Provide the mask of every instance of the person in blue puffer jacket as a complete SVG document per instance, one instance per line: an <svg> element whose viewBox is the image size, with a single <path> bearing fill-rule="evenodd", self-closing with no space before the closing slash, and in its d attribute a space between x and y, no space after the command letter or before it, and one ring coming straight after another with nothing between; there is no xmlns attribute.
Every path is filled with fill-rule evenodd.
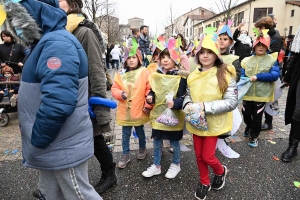
<svg viewBox="0 0 300 200"><path fill-rule="evenodd" d="M18 95L18 108L19 122L22 139L23 166L32 168L39 169L39 180L38 184L40 199L89 199L98 200L102 199L89 182L88 177L88 159L92 157L94 153L92 124L88 112L88 63L86 54L81 44L72 34L65 30L67 19L66 13L60 8L58 0L24 0L19 3L7 2L5 8L9 20L17 35L26 43L32 47L31 52L24 67Z"/></svg>

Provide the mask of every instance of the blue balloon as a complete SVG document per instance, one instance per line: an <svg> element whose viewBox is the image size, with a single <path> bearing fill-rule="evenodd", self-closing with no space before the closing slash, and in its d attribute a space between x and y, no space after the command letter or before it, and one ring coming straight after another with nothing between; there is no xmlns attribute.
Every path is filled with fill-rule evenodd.
<svg viewBox="0 0 300 200"><path fill-rule="evenodd" d="M101 105L106 106L110 108L115 109L117 107L117 103L115 101L108 99L100 97L92 97L89 99L88 106L88 110L91 118L95 118L95 115L93 111L93 105Z"/></svg>

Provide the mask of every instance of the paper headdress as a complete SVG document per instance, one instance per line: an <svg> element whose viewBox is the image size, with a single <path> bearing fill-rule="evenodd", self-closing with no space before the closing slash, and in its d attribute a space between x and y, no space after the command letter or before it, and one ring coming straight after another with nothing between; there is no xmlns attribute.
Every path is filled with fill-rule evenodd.
<svg viewBox="0 0 300 200"><path fill-rule="evenodd" d="M228 20L227 25L224 21L221 25L220 23L217 33L218 31L218 35L226 33L232 40L233 38L233 36L231 32L230 28L233 23L231 20Z"/></svg>
<svg viewBox="0 0 300 200"><path fill-rule="evenodd" d="M180 46L182 46L181 39L182 38L178 38L176 39L172 37L167 41L167 42L162 50L163 51L164 49L168 49L170 54L171 59L176 63L177 66L180 62Z"/></svg>
<svg viewBox="0 0 300 200"><path fill-rule="evenodd" d="M253 28L253 30L258 36L254 43L253 44L253 49L259 42L265 45L269 50L270 44L270 38L268 34L267 34L269 30L267 29L262 30L260 35L259 33L258 35L258 30L255 28ZM257 30L254 30L255 29Z"/></svg>
<svg viewBox="0 0 300 200"><path fill-rule="evenodd" d="M164 50L166 45L165 40L166 39L162 36L160 36L156 38L153 40L153 47L154 45L153 52L154 52L156 48L157 48L162 51Z"/></svg>
<svg viewBox="0 0 300 200"><path fill-rule="evenodd" d="M204 30L204 34L201 34L199 40L200 38L199 43L197 47L196 54L203 48L209 49L213 51L218 57L220 59L221 59L220 48L219 40L218 35L215 31L216 31L216 28L214 27L209 27ZM199 58L195 57L196 60Z"/></svg>
<svg viewBox="0 0 300 200"><path fill-rule="evenodd" d="M139 51L138 46L139 46L135 38L133 36L132 39L132 46L127 48L125 48L124 57L123 62L125 63L128 58L129 57L135 55L137 55L138 58L140 63L142 64L142 56L140 50Z"/></svg>

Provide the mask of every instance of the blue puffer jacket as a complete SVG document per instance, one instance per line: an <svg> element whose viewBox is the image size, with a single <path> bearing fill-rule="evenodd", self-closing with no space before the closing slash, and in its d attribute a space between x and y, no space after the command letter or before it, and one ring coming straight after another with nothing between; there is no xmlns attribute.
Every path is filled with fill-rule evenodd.
<svg viewBox="0 0 300 200"><path fill-rule="evenodd" d="M93 133L92 126L88 112L88 66L87 57L81 45L78 41L72 34L65 30L67 19L65 12L59 8L58 0L23 0L21 4L37 22L42 31L42 37L29 56L23 70L21 86L20 85L18 100L18 110L20 126L22 138L22 150L24 161L24 166L40 169L49 170L60 170L78 166L93 156Z"/></svg>

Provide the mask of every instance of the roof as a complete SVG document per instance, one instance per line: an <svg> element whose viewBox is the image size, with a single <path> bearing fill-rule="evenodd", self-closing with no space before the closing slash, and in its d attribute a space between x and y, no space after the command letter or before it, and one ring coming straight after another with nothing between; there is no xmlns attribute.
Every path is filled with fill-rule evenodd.
<svg viewBox="0 0 300 200"><path fill-rule="evenodd" d="M134 17L127 20L135 19L139 19L144 20L144 19L136 17Z"/></svg>
<svg viewBox="0 0 300 200"><path fill-rule="evenodd" d="M288 4L300 6L300 1L286 1L286 4Z"/></svg>
<svg viewBox="0 0 300 200"><path fill-rule="evenodd" d="M187 21L189 17L192 21L195 20L205 20L211 17L211 15L188 15L186 18L186 19L183 24L184 27L187 22Z"/></svg>

